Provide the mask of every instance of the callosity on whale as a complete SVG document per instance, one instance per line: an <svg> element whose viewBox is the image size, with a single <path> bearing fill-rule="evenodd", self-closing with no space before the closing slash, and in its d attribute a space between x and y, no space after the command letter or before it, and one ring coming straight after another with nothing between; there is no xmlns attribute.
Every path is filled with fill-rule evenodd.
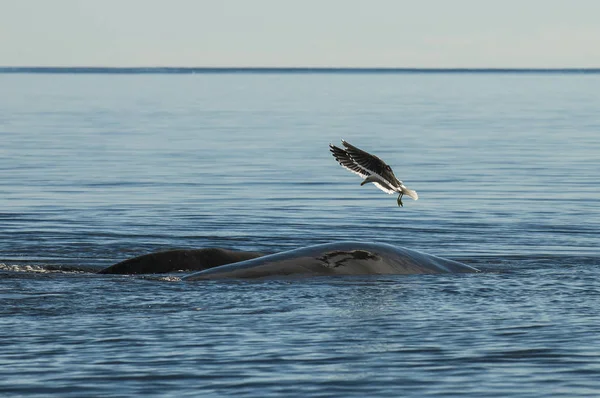
<svg viewBox="0 0 600 398"><path fill-rule="evenodd" d="M184 277L187 281L232 278L254 278L308 276L344 275L413 274L457 273L467 273L480 272L476 268L451 260L413 250L379 243L341 242L311 246L259 257L248 260L216 267L197 272Z"/></svg>

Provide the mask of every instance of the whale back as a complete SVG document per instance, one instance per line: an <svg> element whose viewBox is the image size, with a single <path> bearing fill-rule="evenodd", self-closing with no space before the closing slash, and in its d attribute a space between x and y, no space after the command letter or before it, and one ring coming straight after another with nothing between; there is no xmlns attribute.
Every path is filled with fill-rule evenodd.
<svg viewBox="0 0 600 398"><path fill-rule="evenodd" d="M414 250L378 243L341 242L311 246L256 258L231 264L224 265L191 274L182 279L189 280L219 279L228 278L255 278L291 276L398 274L421 274L475 272L480 271L465 264L455 261L427 254Z"/></svg>
<svg viewBox="0 0 600 398"><path fill-rule="evenodd" d="M152 253L128 259L108 267L98 272L101 274L139 274L162 273L181 271L198 271L214 267L255 258L265 254L257 252L238 251L216 248L206 248L204 249L180 250L174 250Z"/></svg>

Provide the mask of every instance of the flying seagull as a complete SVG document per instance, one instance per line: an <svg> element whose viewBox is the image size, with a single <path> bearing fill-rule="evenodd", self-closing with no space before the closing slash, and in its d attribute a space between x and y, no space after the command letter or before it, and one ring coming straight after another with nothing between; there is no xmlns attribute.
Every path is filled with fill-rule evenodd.
<svg viewBox="0 0 600 398"><path fill-rule="evenodd" d="M408 189L403 183L396 178L390 166L378 157L368 153L350 144L342 139L342 144L344 148L340 148L331 144L329 146L333 155L340 165L350 171L360 176L364 179L360 186L372 182L380 189L388 194L399 193L399 196L397 200L398 206L403 207L402 198L404 193L415 200L419 199L416 191Z"/></svg>

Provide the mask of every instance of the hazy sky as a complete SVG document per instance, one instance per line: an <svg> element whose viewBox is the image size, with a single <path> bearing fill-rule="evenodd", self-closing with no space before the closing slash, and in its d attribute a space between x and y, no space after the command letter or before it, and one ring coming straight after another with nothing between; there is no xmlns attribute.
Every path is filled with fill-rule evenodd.
<svg viewBox="0 0 600 398"><path fill-rule="evenodd" d="M600 67L600 0L592 0L319 0L0 0L0 66L306 66L403 67Z"/></svg>

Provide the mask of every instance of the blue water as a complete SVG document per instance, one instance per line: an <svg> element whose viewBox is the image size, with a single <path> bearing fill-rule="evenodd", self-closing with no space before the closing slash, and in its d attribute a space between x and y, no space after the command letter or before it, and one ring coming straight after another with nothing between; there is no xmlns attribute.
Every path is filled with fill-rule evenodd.
<svg viewBox="0 0 600 398"><path fill-rule="evenodd" d="M600 396L600 200L600 74L415 73L99 74L0 74L0 396L53 395L64 397L101 396L332 396L591 397ZM94 275L93 271L134 256L165 249L215 247L272 252L339 240L379 241L463 261L486 272L470 275L380 276L258 281L181 282L181 274L140 276ZM327 147L342 138L385 159L407 186L418 191L420 200L404 199L404 207L373 186L359 187L360 179L338 166Z"/></svg>

